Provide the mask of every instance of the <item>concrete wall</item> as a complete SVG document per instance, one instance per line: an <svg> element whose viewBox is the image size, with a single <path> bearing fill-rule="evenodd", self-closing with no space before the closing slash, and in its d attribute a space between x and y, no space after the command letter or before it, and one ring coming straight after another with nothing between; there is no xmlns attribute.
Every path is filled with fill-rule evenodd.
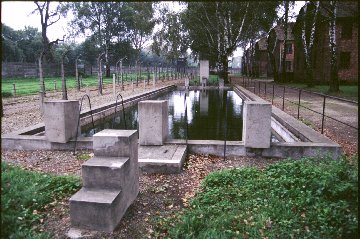
<svg viewBox="0 0 360 239"><path fill-rule="evenodd" d="M200 79L201 81L202 77L207 77L205 78L209 79L209 61L207 60L200 60Z"/></svg>

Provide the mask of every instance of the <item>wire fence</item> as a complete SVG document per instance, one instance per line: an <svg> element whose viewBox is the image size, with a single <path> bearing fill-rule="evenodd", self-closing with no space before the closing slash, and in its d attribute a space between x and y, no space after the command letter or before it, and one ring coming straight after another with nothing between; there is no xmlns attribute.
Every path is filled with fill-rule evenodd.
<svg viewBox="0 0 360 239"><path fill-rule="evenodd" d="M278 85L274 83L265 81L255 80L248 78L242 77L241 82L240 80L241 85L258 95L270 100L274 104L281 107L283 112L288 105L288 110L295 112L298 119L300 119L303 109L310 111L315 114L319 115L321 118L320 128L323 135L326 119L329 119L357 131L358 133L358 122L357 118L358 110L358 102L324 94L293 87ZM337 113L333 115L329 114L332 112L334 113L343 111L343 113ZM308 116L308 114L303 114L306 118L312 120Z"/></svg>

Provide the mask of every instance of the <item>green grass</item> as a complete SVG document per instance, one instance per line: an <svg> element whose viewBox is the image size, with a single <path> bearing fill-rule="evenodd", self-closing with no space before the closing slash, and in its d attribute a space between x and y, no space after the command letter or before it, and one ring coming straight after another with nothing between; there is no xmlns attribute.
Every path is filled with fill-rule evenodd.
<svg viewBox="0 0 360 239"><path fill-rule="evenodd" d="M15 82L16 88L16 95L19 96L38 94L40 89L39 84L39 78L13 78L11 79L2 79L1 81L2 93L2 97L13 97L13 85ZM56 81L56 87L57 91L61 91L62 84L61 77L48 77L44 78L46 91L54 92L54 81ZM94 86L98 86L98 81L97 77L93 76L89 76L82 79L83 87ZM66 85L68 89L76 88L76 84L75 77L71 76L66 78ZM136 73L132 74L127 74L127 81L130 81L130 79L136 80ZM112 77L108 78L104 77L103 80L104 84L112 84ZM147 79L147 74L142 73L142 79ZM126 81L125 77L125 73L123 76L124 81ZM152 73L151 78L152 80Z"/></svg>
<svg viewBox="0 0 360 239"><path fill-rule="evenodd" d="M18 167L11 166L3 162L1 162L1 229L1 238L50 238L49 233L42 233L38 231L38 226L43 216L41 214L44 210L45 206L54 201L73 194L80 188L80 178L67 176L53 176L46 174L33 172L24 170Z"/></svg>
<svg viewBox="0 0 360 239"><path fill-rule="evenodd" d="M328 238L358 238L358 165L351 165L346 159L337 161L329 159L323 160L303 159L301 160L288 160L269 166L264 171L254 168L246 168L220 171L209 174L202 183L201 190L193 199L188 208L175 215L157 221L156 235L165 233L167 238Z"/></svg>
<svg viewBox="0 0 360 239"><path fill-rule="evenodd" d="M208 84L211 85L216 85L217 87L218 83L218 76L216 75L209 75L209 77ZM192 85L200 85L200 77L197 77L195 78L189 82L191 86Z"/></svg>
<svg viewBox="0 0 360 239"><path fill-rule="evenodd" d="M340 92L336 94L330 94L331 95L335 96L349 99L358 101L357 100L358 98L358 85L341 85L340 88ZM288 83L284 85L286 85L292 87L294 87L308 90L321 93L328 94L329 94L329 90L329 86L327 85L317 85L311 88L308 88L306 84L294 83Z"/></svg>

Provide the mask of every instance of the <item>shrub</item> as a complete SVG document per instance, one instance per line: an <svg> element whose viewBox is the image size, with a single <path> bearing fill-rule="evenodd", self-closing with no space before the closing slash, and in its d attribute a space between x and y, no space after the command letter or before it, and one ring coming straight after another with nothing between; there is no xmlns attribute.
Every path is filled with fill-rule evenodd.
<svg viewBox="0 0 360 239"><path fill-rule="evenodd" d="M171 238L358 238L358 184L357 165L351 165L346 160L335 161L330 159L321 161L314 159L303 159L301 160L287 160L267 167L264 171L254 168L247 168L219 171L208 175L202 183L201 190L191 201L189 208L183 210L173 219L159 220L158 233L166 233Z"/></svg>

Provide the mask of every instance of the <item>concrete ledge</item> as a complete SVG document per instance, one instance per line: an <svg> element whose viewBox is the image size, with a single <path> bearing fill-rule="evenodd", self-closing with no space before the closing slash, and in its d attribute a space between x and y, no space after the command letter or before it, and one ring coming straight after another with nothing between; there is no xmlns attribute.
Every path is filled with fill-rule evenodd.
<svg viewBox="0 0 360 239"><path fill-rule="evenodd" d="M167 174L172 173L180 173L186 157L186 153L187 149L185 145L173 145L175 144L170 145L156 146L139 146L139 166L142 171L148 173L163 173Z"/></svg>

